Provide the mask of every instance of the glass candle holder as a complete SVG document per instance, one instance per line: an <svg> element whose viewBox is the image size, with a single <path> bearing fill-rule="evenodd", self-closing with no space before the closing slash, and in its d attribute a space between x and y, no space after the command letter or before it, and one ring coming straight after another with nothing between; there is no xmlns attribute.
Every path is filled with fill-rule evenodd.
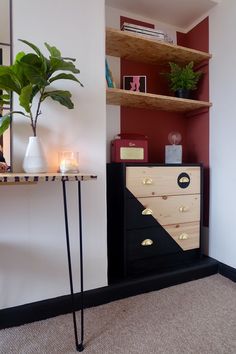
<svg viewBox="0 0 236 354"><path fill-rule="evenodd" d="M59 171L62 173L78 173L79 171L78 152L70 151L63 151L59 152Z"/></svg>

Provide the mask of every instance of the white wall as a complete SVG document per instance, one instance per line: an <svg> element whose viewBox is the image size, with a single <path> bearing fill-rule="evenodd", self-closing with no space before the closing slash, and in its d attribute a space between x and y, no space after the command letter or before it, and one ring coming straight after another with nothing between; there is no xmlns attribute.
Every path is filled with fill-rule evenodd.
<svg viewBox="0 0 236 354"><path fill-rule="evenodd" d="M74 83L66 82L58 83L57 87L71 90L75 106L75 110L69 110L52 101L45 102L39 120L38 133L43 143L51 170L57 170L57 152L62 149L74 149L80 152L80 171L99 175L97 181L82 182L84 242L85 263L84 267L85 277L85 288L90 289L105 286L107 282L106 210L105 172L106 152L106 138L105 82L104 55L105 51L104 30L105 26L104 13L104 0L50 0L13 0L13 29L14 53L28 48L16 40L20 38L27 39L42 48L45 41L58 47L65 56L71 56L77 58L77 65L81 71L80 78L85 88L81 88ZM45 183L28 186L2 186L0 190L0 208L1 222L0 245L0 307L4 308L32 302L70 293L69 289L61 187L60 183ZM76 184L72 183L68 185L68 196L73 264L77 282L76 291L78 291L79 252L78 243L78 221ZM15 117L13 127L13 159L15 172L21 170L22 161L29 136L31 132L25 119ZM17 104L15 99L15 109Z"/></svg>
<svg viewBox="0 0 236 354"><path fill-rule="evenodd" d="M5 43L9 43L10 41L10 35L9 16L9 0L1 0L0 5L0 42Z"/></svg>
<svg viewBox="0 0 236 354"><path fill-rule="evenodd" d="M236 141L236 116L235 93L235 86L236 74L234 69L236 60L235 34L236 28L235 20L236 8L236 4L235 0L224 0L216 7L212 11L209 18L210 29L210 51L213 57L210 63L210 96L213 103L210 114L210 152L211 180L210 220L209 255L214 258L232 267L236 267L236 233L235 229L236 205L236 167L235 163Z"/></svg>

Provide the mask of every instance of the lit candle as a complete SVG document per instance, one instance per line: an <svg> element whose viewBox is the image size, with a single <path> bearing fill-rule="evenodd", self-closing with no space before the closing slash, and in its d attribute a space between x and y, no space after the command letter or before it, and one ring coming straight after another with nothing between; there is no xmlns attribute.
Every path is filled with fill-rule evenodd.
<svg viewBox="0 0 236 354"><path fill-rule="evenodd" d="M61 173L77 173L79 172L78 159L78 153L76 152L68 151L64 151L59 153L59 169Z"/></svg>

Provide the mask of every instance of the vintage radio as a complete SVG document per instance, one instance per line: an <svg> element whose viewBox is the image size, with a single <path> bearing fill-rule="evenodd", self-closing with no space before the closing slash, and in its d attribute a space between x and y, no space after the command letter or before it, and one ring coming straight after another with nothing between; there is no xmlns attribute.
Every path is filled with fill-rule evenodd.
<svg viewBox="0 0 236 354"><path fill-rule="evenodd" d="M147 137L143 135L139 134L119 134L111 143L111 162L148 162L148 144Z"/></svg>

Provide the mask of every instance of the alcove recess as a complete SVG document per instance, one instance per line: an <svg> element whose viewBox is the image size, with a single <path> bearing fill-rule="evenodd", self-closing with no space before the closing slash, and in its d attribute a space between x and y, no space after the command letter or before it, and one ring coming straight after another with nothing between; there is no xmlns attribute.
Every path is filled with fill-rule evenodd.
<svg viewBox="0 0 236 354"><path fill-rule="evenodd" d="M122 101L122 92L116 92L110 95L107 92L107 102L111 104L121 104L121 133L137 133L146 135L148 138L148 151L150 163L164 163L165 149L165 145L169 144L168 139L168 134L172 131L176 131L180 132L182 136L183 154L183 163L202 163L204 168L204 213L203 222L205 226L208 226L209 204L209 108L211 105L209 102L209 61L210 55L199 59L195 67L205 73L202 77L197 90L193 92L192 100L196 100L191 108L190 102L181 109L180 99L175 107L175 98L166 101L166 108L162 108L164 96L173 96L168 87L165 76L159 74L169 70L168 60L157 65L141 59L131 60L123 59L121 54L120 64L121 82L124 75L145 75L147 78L147 93L160 95L160 109L158 106L158 100L155 101L156 109L150 108L152 104L152 96L144 98L143 105L128 107ZM177 32L177 45L207 53L209 52L209 40L208 17L187 33L181 33ZM154 28L154 25L129 18L121 16L120 21L121 25L126 22ZM107 55L120 56L118 52L116 55L109 53L109 40L107 35ZM166 110L171 105L171 111ZM199 100L203 103L198 106ZM148 108L140 108L148 106Z"/></svg>

